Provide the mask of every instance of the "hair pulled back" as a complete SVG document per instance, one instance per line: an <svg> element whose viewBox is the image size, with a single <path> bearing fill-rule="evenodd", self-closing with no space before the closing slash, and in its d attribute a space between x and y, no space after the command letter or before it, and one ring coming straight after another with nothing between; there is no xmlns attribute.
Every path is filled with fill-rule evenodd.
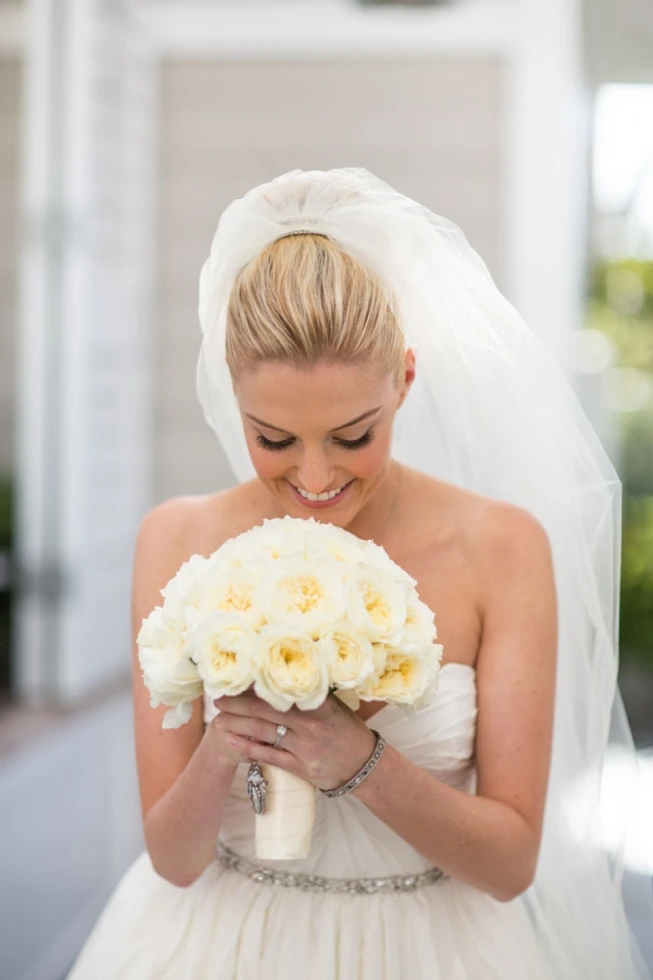
<svg viewBox="0 0 653 980"><path fill-rule="evenodd" d="M276 240L261 251L236 277L230 296L227 314L225 350L228 367L234 380L265 362L282 362L309 368L322 361L352 364L374 364L382 373L393 373L399 379L403 370L405 341L388 295L366 269L335 242L324 235L309 232L291 234Z"/></svg>

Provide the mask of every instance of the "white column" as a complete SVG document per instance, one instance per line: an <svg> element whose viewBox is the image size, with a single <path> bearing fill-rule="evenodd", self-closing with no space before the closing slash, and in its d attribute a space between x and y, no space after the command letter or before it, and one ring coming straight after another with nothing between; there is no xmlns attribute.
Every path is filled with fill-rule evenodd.
<svg viewBox="0 0 653 980"><path fill-rule="evenodd" d="M148 341L153 217L155 94L156 74L143 31L129 0L106 4L96 0L30 0L26 42L27 84L23 203L22 308L19 336L19 557L22 587L18 602L18 687L24 698L69 701L129 668L129 596L133 542L137 523L149 500L149 372Z"/></svg>
<svg viewBox="0 0 653 980"><path fill-rule="evenodd" d="M512 302L555 354L565 364L569 334L581 325L585 266L591 112L590 96L583 77L583 47L580 0L521 0L515 6L517 37L507 69L507 88L505 198L505 247L506 289Z"/></svg>

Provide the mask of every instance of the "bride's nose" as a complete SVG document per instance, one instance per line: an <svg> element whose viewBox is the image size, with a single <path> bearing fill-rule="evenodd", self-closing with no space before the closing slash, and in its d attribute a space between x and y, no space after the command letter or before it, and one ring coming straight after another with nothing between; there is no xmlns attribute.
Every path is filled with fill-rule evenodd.
<svg viewBox="0 0 653 980"><path fill-rule="evenodd" d="M321 493L332 488L332 481L333 473L326 454L322 451L317 450L305 453L300 464L298 474L298 486L310 493Z"/></svg>

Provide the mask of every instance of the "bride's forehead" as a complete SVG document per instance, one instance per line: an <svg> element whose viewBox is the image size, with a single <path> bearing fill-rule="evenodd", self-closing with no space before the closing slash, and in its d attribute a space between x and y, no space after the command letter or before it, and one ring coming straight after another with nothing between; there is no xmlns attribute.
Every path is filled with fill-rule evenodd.
<svg viewBox="0 0 653 980"><path fill-rule="evenodd" d="M322 363L306 368L286 363L264 363L239 379L236 390L241 409L255 413L255 406L282 412L286 408L312 412L319 409L326 414L340 415L345 409L361 407L359 412L363 412L388 398L392 390L392 377L381 374L374 366L337 363Z"/></svg>

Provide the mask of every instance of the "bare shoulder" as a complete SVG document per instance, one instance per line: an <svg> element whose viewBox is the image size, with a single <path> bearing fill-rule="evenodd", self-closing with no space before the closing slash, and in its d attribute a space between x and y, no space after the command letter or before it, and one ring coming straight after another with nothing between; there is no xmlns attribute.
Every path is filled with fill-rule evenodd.
<svg viewBox="0 0 653 980"><path fill-rule="evenodd" d="M408 475L406 511L409 525L419 528L419 539L432 546L434 538L451 540L457 547L482 556L490 553L493 559L513 553L534 549L546 552L548 548L548 536L539 521L527 510L407 468Z"/></svg>
<svg viewBox="0 0 653 980"><path fill-rule="evenodd" d="M507 597L525 599L525 589L529 586L531 595L546 596L550 609L553 599L553 563L548 535L540 522L525 509L411 470L406 480L407 496L402 526L396 529L401 543L396 548L397 560L407 566L419 581L427 597L440 608L453 610L448 639L452 655L466 662L473 662L491 611L505 605Z"/></svg>
<svg viewBox="0 0 653 980"><path fill-rule="evenodd" d="M143 517L140 524L137 537L137 550L153 546L166 547L176 550L183 550L189 532L193 527L199 511L199 498L191 497L175 497L163 501L151 508Z"/></svg>
<svg viewBox="0 0 653 980"><path fill-rule="evenodd" d="M435 529L446 527L460 545L468 549L480 558L487 558L493 562L502 561L512 556L517 559L536 555L545 556L550 550L548 535L540 522L526 509L419 473L417 492L421 499L415 510L423 510L424 514L436 515L437 520L423 521L422 525L431 526Z"/></svg>
<svg viewBox="0 0 653 980"><path fill-rule="evenodd" d="M505 574L509 576L520 572L550 578L552 574L553 560L550 539L543 525L534 515L525 509L505 502L487 499L486 504L481 510L478 527L479 533L479 567L495 580Z"/></svg>
<svg viewBox="0 0 653 980"><path fill-rule="evenodd" d="M476 573L479 592L480 607L486 607L499 590L505 590L508 585L520 581L523 588L529 581L532 588L551 592L553 584L553 558L549 537L542 523L528 510L503 501L464 491L465 499L463 506L466 547Z"/></svg>
<svg viewBox="0 0 653 980"><path fill-rule="evenodd" d="M524 672L552 671L555 663L558 607L553 556L550 540L544 527L532 514L523 508L492 500L487 506L480 522L477 555L479 605L481 613L483 641L479 653L479 664L487 667L491 664L505 676L510 672L519 671L522 659ZM544 687L550 688L549 679Z"/></svg>
<svg viewBox="0 0 653 980"><path fill-rule="evenodd" d="M261 505L260 496L252 482L211 494L182 496L166 499L152 508L142 519L137 538L137 551L139 546L169 551L179 564L195 553L209 555L228 539L237 535L262 520L265 514Z"/></svg>

